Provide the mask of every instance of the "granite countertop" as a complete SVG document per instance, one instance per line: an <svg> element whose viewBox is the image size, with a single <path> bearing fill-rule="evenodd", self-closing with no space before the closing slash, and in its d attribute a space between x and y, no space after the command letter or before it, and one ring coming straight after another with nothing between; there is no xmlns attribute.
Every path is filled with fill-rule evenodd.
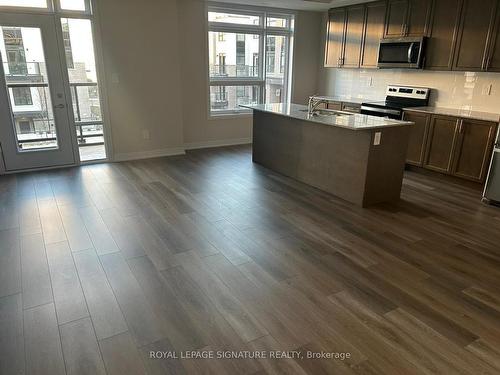
<svg viewBox="0 0 500 375"><path fill-rule="evenodd" d="M362 130L377 129L389 127L407 126L414 124L411 122L401 121L366 115L356 114L348 114L344 116L312 116L307 113L307 105L276 103L275 104L241 105L241 107L249 108L255 110L311 122L354 130Z"/></svg>
<svg viewBox="0 0 500 375"><path fill-rule="evenodd" d="M467 118L495 122L500 122L500 114L496 113L492 113L477 111L458 109L438 107L429 107L414 107L404 108L404 110L434 114L451 116L463 118Z"/></svg>

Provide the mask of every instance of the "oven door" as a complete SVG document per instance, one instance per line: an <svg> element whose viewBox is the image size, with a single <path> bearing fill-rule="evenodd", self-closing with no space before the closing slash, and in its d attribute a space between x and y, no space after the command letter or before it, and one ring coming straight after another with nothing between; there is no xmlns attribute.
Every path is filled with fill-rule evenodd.
<svg viewBox="0 0 500 375"><path fill-rule="evenodd" d="M381 40L379 48L378 65L379 68L408 68L417 69L422 67L424 44L425 39L423 37L419 38L411 38L389 39Z"/></svg>
<svg viewBox="0 0 500 375"><path fill-rule="evenodd" d="M380 117L383 117L392 119L397 120L401 120L402 118L402 111L400 110L388 108L382 108L374 107L367 105L363 105L362 104L360 113L362 114Z"/></svg>

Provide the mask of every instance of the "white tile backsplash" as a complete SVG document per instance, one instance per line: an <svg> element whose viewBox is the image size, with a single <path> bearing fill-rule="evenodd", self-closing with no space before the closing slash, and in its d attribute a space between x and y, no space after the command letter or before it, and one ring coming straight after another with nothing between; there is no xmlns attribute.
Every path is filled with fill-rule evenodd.
<svg viewBox="0 0 500 375"><path fill-rule="evenodd" d="M323 78L320 84L320 93L324 95L345 97L345 99L354 98L372 100L384 100L386 87L389 84L396 84L427 87L433 88L429 105L449 108L500 113L500 73L448 72L441 72L414 70L380 70L338 69L326 68L323 72ZM488 93L490 84L491 88L490 96Z"/></svg>

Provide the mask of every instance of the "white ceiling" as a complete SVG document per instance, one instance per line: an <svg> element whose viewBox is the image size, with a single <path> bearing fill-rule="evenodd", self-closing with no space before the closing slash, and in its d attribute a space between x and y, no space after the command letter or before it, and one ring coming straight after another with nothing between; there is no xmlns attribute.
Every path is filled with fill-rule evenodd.
<svg viewBox="0 0 500 375"><path fill-rule="evenodd" d="M299 10L324 11L333 7L342 6L359 3L367 2L369 0L216 0L217 2L232 3L236 4L253 5L258 6L279 8Z"/></svg>

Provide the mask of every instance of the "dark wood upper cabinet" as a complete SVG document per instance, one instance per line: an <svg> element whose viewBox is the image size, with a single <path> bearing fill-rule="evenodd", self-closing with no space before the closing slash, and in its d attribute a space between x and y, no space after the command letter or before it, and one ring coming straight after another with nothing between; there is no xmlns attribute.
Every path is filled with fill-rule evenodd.
<svg viewBox="0 0 500 375"><path fill-rule="evenodd" d="M459 121L456 117L440 116L433 116L429 128L429 134L427 139L426 154L424 162L424 167L433 170L446 173L450 173L452 168L453 155Z"/></svg>
<svg viewBox="0 0 500 375"><path fill-rule="evenodd" d="M416 123L411 127L406 163L418 166L423 166L424 161L426 141L430 123L431 116L429 114L416 112L404 112L404 120Z"/></svg>
<svg viewBox="0 0 500 375"><path fill-rule="evenodd" d="M454 51L457 37L463 0L434 0L433 10L433 14L430 25L430 36L427 42L427 48L425 68L435 70L451 70L453 66Z"/></svg>
<svg viewBox="0 0 500 375"><path fill-rule="evenodd" d="M399 37L404 35L405 31L407 16L408 4L408 0L389 0L387 3L387 14L385 30L384 37Z"/></svg>
<svg viewBox="0 0 500 375"><path fill-rule="evenodd" d="M428 35L427 34L432 5L432 0L388 0L387 5L387 12L385 34L385 38L408 36L415 37Z"/></svg>
<svg viewBox="0 0 500 375"><path fill-rule="evenodd" d="M347 67L360 67L361 50L364 26L365 14L365 8L362 4L361 6L354 6L346 9L346 20L344 46L344 54L341 59L342 66Z"/></svg>
<svg viewBox="0 0 500 375"><path fill-rule="evenodd" d="M384 35L386 8L386 1L371 3L366 4L365 19L362 47L362 52L360 66L364 68L377 68L379 44Z"/></svg>
<svg viewBox="0 0 500 375"><path fill-rule="evenodd" d="M327 30L327 37L325 49L325 67L337 67L341 66L341 60L343 56L343 49L345 28L346 14L345 8L337 8L329 11Z"/></svg>
<svg viewBox="0 0 500 375"><path fill-rule="evenodd" d="M485 70L487 63L488 44L492 40L498 0L483 0L479 1L465 0L462 10L461 20L455 52L453 70L478 71Z"/></svg>
<svg viewBox="0 0 500 375"><path fill-rule="evenodd" d="M500 0L497 9L496 20L493 33L492 34L491 42L487 60L486 65L486 70L494 72L500 72Z"/></svg>
<svg viewBox="0 0 500 375"><path fill-rule="evenodd" d="M496 134L497 124L489 122L465 119L461 119L459 124L457 142L452 173L455 176L478 182L484 182L486 177L488 167L493 147L493 141Z"/></svg>
<svg viewBox="0 0 500 375"><path fill-rule="evenodd" d="M432 0L409 0L408 5L407 23L406 32L406 36L415 37L428 35L428 29L432 6Z"/></svg>

